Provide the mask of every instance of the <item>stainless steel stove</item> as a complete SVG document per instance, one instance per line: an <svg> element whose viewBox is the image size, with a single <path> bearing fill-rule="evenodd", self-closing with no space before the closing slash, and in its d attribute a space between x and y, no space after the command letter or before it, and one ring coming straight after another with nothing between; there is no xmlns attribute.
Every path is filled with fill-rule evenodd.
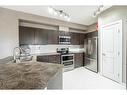
<svg viewBox="0 0 127 95"><path fill-rule="evenodd" d="M69 49L67 48L60 48L62 49L57 49L57 52L60 53L61 53L61 64L65 65L64 66L64 71L69 71L74 69L74 54L69 53Z"/></svg>

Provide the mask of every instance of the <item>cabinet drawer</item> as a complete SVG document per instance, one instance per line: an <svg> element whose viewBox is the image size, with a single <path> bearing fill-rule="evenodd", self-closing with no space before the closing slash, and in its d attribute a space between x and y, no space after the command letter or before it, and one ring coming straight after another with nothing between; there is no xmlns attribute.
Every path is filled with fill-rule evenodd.
<svg viewBox="0 0 127 95"><path fill-rule="evenodd" d="M49 62L48 57L49 56L37 56L37 61L42 62Z"/></svg>
<svg viewBox="0 0 127 95"><path fill-rule="evenodd" d="M45 56L37 56L37 61L42 62L55 63L60 64L60 55L47 55Z"/></svg>
<svg viewBox="0 0 127 95"><path fill-rule="evenodd" d="M49 58L49 62L52 63L56 63L60 64L60 55L50 55Z"/></svg>

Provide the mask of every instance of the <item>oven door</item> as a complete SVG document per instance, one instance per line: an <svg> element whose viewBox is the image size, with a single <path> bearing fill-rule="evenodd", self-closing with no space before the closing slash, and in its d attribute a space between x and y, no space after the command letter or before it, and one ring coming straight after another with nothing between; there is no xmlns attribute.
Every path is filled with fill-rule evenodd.
<svg viewBox="0 0 127 95"><path fill-rule="evenodd" d="M74 54L64 54L66 55L61 55L61 62L64 66L64 71L69 71L74 69Z"/></svg>
<svg viewBox="0 0 127 95"><path fill-rule="evenodd" d="M61 60L65 62L68 61L66 62L70 61L73 61L74 59L74 54L66 54L61 56Z"/></svg>
<svg viewBox="0 0 127 95"><path fill-rule="evenodd" d="M62 63L65 67L74 65L74 54L66 54L61 56L61 61Z"/></svg>
<svg viewBox="0 0 127 95"><path fill-rule="evenodd" d="M64 72L73 70L74 68L74 61L70 61L66 62L61 63L64 65L64 69L63 70Z"/></svg>
<svg viewBox="0 0 127 95"><path fill-rule="evenodd" d="M70 66L74 64L73 61L65 61L67 62L62 62L62 63L65 67Z"/></svg>

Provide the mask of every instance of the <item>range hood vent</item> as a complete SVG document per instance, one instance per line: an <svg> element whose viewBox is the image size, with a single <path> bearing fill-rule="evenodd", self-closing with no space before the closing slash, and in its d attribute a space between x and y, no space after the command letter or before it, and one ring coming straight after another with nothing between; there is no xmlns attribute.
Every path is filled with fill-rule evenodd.
<svg viewBox="0 0 127 95"><path fill-rule="evenodd" d="M61 26L59 26L59 31L62 31L69 32L69 27Z"/></svg>

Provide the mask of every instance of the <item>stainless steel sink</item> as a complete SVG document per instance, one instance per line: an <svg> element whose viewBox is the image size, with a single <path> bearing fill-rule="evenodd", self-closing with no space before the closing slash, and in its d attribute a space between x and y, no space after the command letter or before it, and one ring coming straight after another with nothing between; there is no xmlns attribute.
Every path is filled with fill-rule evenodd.
<svg viewBox="0 0 127 95"><path fill-rule="evenodd" d="M33 57L34 56L28 55L23 55L25 56L20 56L20 61L22 62L27 61L31 61Z"/></svg>

